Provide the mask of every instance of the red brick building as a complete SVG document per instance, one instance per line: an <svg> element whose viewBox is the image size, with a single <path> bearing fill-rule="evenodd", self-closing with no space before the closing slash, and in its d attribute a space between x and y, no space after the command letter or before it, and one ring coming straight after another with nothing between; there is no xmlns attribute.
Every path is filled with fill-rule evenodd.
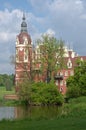
<svg viewBox="0 0 86 130"><path fill-rule="evenodd" d="M23 13L23 16L21 26L21 30L19 34L16 39L16 57L15 74L15 80L16 88L17 90L17 86L19 82L23 82L21 81L26 79L25 75L28 75L28 78L30 78L30 74L32 73L31 70L32 68L30 67L34 67L33 68L33 71L38 72L39 69L41 64L40 59L41 54L40 49L39 45L38 47L37 45L34 50L32 47L32 45L31 38L27 31L27 25L25 20L25 16ZM74 67L76 63L76 61L79 57L82 61L85 60L86 60L86 56L79 56L71 49L66 48L68 47L64 47L65 54L64 55L64 59L66 67L66 70L65 68L61 70L58 71L56 76L55 77L55 82L59 89L59 91L63 93L64 94L65 94L67 89L66 84L66 79L70 76L74 75ZM44 81L45 77L44 73L42 76L40 73L35 73L35 75L34 79L36 82L40 81ZM36 59L39 62L36 64L34 64L35 62ZM33 63L33 66L32 65Z"/></svg>
<svg viewBox="0 0 86 130"><path fill-rule="evenodd" d="M58 70L57 75L55 77L55 82L58 87L60 92L64 94L66 93L67 89L66 83L66 79L70 76L73 76L74 74L74 67L76 66L76 62L79 58L81 61L85 61L86 60L86 56L79 56L75 51L74 53L73 49L68 49L65 45L64 48L64 53L65 51L64 56L64 62L65 66L64 69ZM41 54L40 49L40 47L38 46L36 46L35 51L35 57L36 59L40 59Z"/></svg>
<svg viewBox="0 0 86 130"><path fill-rule="evenodd" d="M65 68L61 70L58 72L57 71L56 83L59 89L59 91L60 91L64 94L65 94L67 89L66 84L66 80L69 76L73 76L74 74L74 67L76 66L76 62L79 58L81 61L85 61L86 60L86 56L79 56L71 49L72 50L68 49L67 50L67 54L68 55L64 56L65 66L66 64L66 70Z"/></svg>
<svg viewBox="0 0 86 130"><path fill-rule="evenodd" d="M28 75L29 79L30 77L30 70L32 54L32 49L31 38L27 31L27 25L25 20L25 16L23 13L23 16L21 26L21 30L19 34L16 38L16 52L15 56L16 54L15 58L16 57L15 72L15 78L16 90L17 88L18 83L25 79L25 75Z"/></svg>

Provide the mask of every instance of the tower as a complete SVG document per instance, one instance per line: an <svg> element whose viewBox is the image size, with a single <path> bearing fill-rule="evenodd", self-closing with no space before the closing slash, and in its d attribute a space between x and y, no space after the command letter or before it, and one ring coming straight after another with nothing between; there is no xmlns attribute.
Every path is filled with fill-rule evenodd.
<svg viewBox="0 0 86 130"><path fill-rule="evenodd" d="M27 28L27 24L25 20L26 20L25 15L24 13L23 16L21 26L21 30L19 34L18 36L17 34L16 41L16 46L15 48L16 52L15 57L16 57L15 61L16 59L15 64L15 78L16 92L18 88L18 84L24 80L26 79L24 78L30 78L30 73L31 69L29 68L31 68L32 56L32 51L31 38L29 34L28 33Z"/></svg>

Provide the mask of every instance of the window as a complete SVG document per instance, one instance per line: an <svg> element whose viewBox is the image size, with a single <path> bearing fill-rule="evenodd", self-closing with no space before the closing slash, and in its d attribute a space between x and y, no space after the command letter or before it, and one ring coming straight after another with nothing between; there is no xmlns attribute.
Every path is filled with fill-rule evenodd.
<svg viewBox="0 0 86 130"><path fill-rule="evenodd" d="M68 76L68 71L65 71L65 76Z"/></svg>
<svg viewBox="0 0 86 130"><path fill-rule="evenodd" d="M66 86L66 81L64 81L64 85Z"/></svg>
<svg viewBox="0 0 86 130"><path fill-rule="evenodd" d="M62 86L61 88L60 86L60 92L64 91L63 90Z"/></svg>
<svg viewBox="0 0 86 130"><path fill-rule="evenodd" d="M60 72L61 77L63 74L63 72Z"/></svg>
<svg viewBox="0 0 86 130"><path fill-rule="evenodd" d="M83 61L83 58L81 56L81 61Z"/></svg>
<svg viewBox="0 0 86 130"><path fill-rule="evenodd" d="M63 86L63 80L61 80L60 83L61 86Z"/></svg>
<svg viewBox="0 0 86 130"><path fill-rule="evenodd" d="M29 49L25 48L24 53L24 60L25 62L28 61L28 50Z"/></svg>
<svg viewBox="0 0 86 130"><path fill-rule="evenodd" d="M71 77L72 76L74 75L74 71L72 69L70 72Z"/></svg>
<svg viewBox="0 0 86 130"><path fill-rule="evenodd" d="M72 63L70 59L69 58L67 64L68 68L72 68Z"/></svg>
<svg viewBox="0 0 86 130"><path fill-rule="evenodd" d="M58 81L56 81L56 85L58 86Z"/></svg>
<svg viewBox="0 0 86 130"><path fill-rule="evenodd" d="M16 74L16 77L18 77L18 74Z"/></svg>
<svg viewBox="0 0 86 130"><path fill-rule="evenodd" d="M19 60L19 56L17 54L16 56L16 62L20 61Z"/></svg>
<svg viewBox="0 0 86 130"><path fill-rule="evenodd" d="M19 52L17 47L16 51L16 55L18 55L18 51Z"/></svg>

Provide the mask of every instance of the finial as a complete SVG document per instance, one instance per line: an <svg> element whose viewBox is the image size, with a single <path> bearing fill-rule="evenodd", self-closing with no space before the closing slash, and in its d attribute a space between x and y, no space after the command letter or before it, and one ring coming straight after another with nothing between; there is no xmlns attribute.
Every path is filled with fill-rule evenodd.
<svg viewBox="0 0 86 130"><path fill-rule="evenodd" d="M25 13L23 11L23 18L21 19L25 20Z"/></svg>
<svg viewBox="0 0 86 130"><path fill-rule="evenodd" d="M27 32L27 24L25 20L25 13L23 13L22 21L21 26L21 32Z"/></svg>

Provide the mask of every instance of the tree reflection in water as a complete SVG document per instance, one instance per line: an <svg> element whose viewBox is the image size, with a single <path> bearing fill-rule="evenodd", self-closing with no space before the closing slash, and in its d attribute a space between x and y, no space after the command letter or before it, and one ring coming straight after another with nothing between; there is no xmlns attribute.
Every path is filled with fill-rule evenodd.
<svg viewBox="0 0 86 130"><path fill-rule="evenodd" d="M35 118L33 119L38 118L50 118L57 117L60 113L61 115L62 109L62 107L52 106L30 106L28 107L15 107L15 118Z"/></svg>
<svg viewBox="0 0 86 130"><path fill-rule="evenodd" d="M58 116L60 113L61 115L62 109L62 107L52 106L31 106L27 107L21 106L17 106L19 107L0 107L0 120L5 119L14 119L29 118L33 119L40 118L50 118L48 119L52 118L51 119Z"/></svg>

